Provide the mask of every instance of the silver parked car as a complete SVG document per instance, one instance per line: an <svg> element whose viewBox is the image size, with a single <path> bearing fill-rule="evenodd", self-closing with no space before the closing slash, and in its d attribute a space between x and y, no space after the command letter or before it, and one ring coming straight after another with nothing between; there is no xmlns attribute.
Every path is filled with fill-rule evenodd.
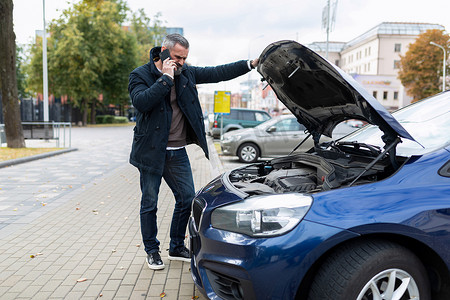
<svg viewBox="0 0 450 300"><path fill-rule="evenodd" d="M288 154L304 139L308 136L305 126L299 123L294 115L282 115L269 120L253 128L242 129L229 132L224 134L223 138L220 142L223 155L232 156L237 156L241 162L250 163L255 162L260 157L274 157ZM342 123L337 126L333 133L333 138L339 138L357 129L349 125ZM312 138L308 138L297 150L303 152L308 150L314 146L314 142ZM326 141L327 137L322 137L321 141Z"/></svg>

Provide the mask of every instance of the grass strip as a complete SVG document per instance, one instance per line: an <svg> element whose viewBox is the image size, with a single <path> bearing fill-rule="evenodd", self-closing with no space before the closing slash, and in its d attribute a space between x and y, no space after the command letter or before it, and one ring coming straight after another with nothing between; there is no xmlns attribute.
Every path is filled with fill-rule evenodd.
<svg viewBox="0 0 450 300"><path fill-rule="evenodd" d="M0 150L0 162L25 157L31 156L44 153L62 150L64 148L15 148L1 147Z"/></svg>

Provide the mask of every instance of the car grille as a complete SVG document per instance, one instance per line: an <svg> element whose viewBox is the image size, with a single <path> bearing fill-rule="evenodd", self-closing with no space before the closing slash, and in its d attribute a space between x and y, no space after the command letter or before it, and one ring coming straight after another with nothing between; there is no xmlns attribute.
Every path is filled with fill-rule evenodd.
<svg viewBox="0 0 450 300"><path fill-rule="evenodd" d="M195 198L192 205L192 213L195 223L197 230L199 229L200 222L203 211L204 210L206 206L206 202L203 199Z"/></svg>
<svg viewBox="0 0 450 300"><path fill-rule="evenodd" d="M208 278L211 285L215 293L220 297L225 300L236 300L244 299L243 290L240 281L237 279L221 274L208 269L206 269Z"/></svg>

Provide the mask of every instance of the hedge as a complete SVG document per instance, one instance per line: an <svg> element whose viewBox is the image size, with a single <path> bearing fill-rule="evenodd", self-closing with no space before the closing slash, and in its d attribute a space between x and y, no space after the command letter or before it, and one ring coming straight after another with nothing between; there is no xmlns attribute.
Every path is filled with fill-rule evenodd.
<svg viewBox="0 0 450 300"><path fill-rule="evenodd" d="M96 116L96 124L105 124L124 123L128 123L128 118L126 117L121 116L105 115L100 115Z"/></svg>

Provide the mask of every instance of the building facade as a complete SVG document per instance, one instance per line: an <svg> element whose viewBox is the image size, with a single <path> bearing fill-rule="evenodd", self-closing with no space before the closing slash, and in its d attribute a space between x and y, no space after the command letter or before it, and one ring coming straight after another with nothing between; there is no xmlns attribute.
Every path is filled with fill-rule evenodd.
<svg viewBox="0 0 450 300"><path fill-rule="evenodd" d="M400 66L400 57L405 55L408 50L410 44L415 42L419 34L431 29L446 30L443 26L437 24L423 23L404 23L384 22L374 27L361 35L346 43L329 43L329 61L339 66L342 70L351 75L383 105L390 110L394 110L411 103L412 97L407 95L405 89L397 77ZM307 46L325 57L326 43L322 42L316 42Z"/></svg>
<svg viewBox="0 0 450 300"><path fill-rule="evenodd" d="M412 97L408 96L405 89L398 78L398 73L400 66L400 58L406 54L410 44L414 43L418 36L427 30L433 29L446 30L442 25L427 23L411 23L383 22L348 42L329 42L327 60L331 63L336 65L349 74L357 81L385 107L391 111L398 109L411 103ZM270 112L274 110L281 110L285 107L277 98L271 87L263 83L248 80L241 83L241 98L235 97L236 101L232 101L232 107L244 107L254 109L264 109ZM326 42L314 42L306 46L326 58ZM214 100L201 98L202 103L210 112Z"/></svg>

